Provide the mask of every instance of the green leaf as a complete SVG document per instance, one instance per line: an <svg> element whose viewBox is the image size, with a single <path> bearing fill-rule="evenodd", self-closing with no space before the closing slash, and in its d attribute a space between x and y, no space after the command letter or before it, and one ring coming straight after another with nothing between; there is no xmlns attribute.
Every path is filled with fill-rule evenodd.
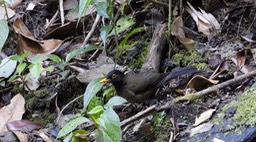
<svg viewBox="0 0 256 142"><path fill-rule="evenodd" d="M49 66L43 69L46 71L51 72L55 69L54 68L53 66Z"/></svg>
<svg viewBox="0 0 256 142"><path fill-rule="evenodd" d="M127 100L119 96L115 96L111 98L104 107L107 108L111 107L111 108L116 105L120 105L126 102L127 102Z"/></svg>
<svg viewBox="0 0 256 142"><path fill-rule="evenodd" d="M7 20L3 19L1 19L0 22L0 32L1 30L0 39L0 51L1 51L8 37L9 33L9 29Z"/></svg>
<svg viewBox="0 0 256 142"><path fill-rule="evenodd" d="M27 51L21 55L22 61L31 53L28 51Z"/></svg>
<svg viewBox="0 0 256 142"><path fill-rule="evenodd" d="M104 46L104 48L106 48L106 44L108 35L110 31L112 28L112 27L110 24L109 26L105 26L101 28L100 29L100 35L102 39Z"/></svg>
<svg viewBox="0 0 256 142"><path fill-rule="evenodd" d="M95 107L90 111L87 113L92 115L95 114L100 114L98 113L102 114L104 111L103 107L101 106L97 106Z"/></svg>
<svg viewBox="0 0 256 142"><path fill-rule="evenodd" d="M47 55L48 58L55 62L61 62L61 58L59 56L52 54Z"/></svg>
<svg viewBox="0 0 256 142"><path fill-rule="evenodd" d="M17 64L17 61L16 60L12 60L8 57L7 57L3 59L0 65L0 78L2 77L7 78L14 72Z"/></svg>
<svg viewBox="0 0 256 142"><path fill-rule="evenodd" d="M127 17L123 17L117 21L116 28L116 32L115 34L115 29L112 29L111 33L107 36L111 36L117 34L118 34L126 30L135 23L134 19L133 19L129 16L125 16Z"/></svg>
<svg viewBox="0 0 256 142"><path fill-rule="evenodd" d="M133 35L137 33L142 32L144 29L144 27L140 27L138 28L137 28L131 31L130 33L126 34L125 38L124 38L120 44L121 48L122 47L126 44L128 39Z"/></svg>
<svg viewBox="0 0 256 142"><path fill-rule="evenodd" d="M73 135L71 142L87 142L88 141L87 138L84 138L84 139L80 137L76 137L77 134L83 135L87 133L87 131L85 130L77 130L73 132L72 133L72 137Z"/></svg>
<svg viewBox="0 0 256 142"><path fill-rule="evenodd" d="M83 53L98 49L102 49L98 46L92 45L85 45L85 47L78 49L74 50L68 54L66 58L66 62L69 62L71 58L72 58L77 55L79 55Z"/></svg>
<svg viewBox="0 0 256 142"><path fill-rule="evenodd" d="M70 142L70 140L71 140L73 136L72 137L72 133L71 133L66 137L65 138L63 141L64 142Z"/></svg>
<svg viewBox="0 0 256 142"><path fill-rule="evenodd" d="M36 63L36 65L35 63L31 69L30 67L30 72L33 77L38 78L39 78L42 71L43 70L42 63Z"/></svg>
<svg viewBox="0 0 256 142"><path fill-rule="evenodd" d="M78 22L79 24L79 22L85 11L88 6L91 2L91 0L80 0L79 3L79 16L77 24Z"/></svg>
<svg viewBox="0 0 256 142"><path fill-rule="evenodd" d="M96 138L96 142L113 142L110 138L104 131L105 130L100 129L96 129L95 132Z"/></svg>
<svg viewBox="0 0 256 142"><path fill-rule="evenodd" d="M71 120L66 124L65 125L59 132L57 138L57 139L66 135L69 133L70 133L79 125L87 122L91 122L90 121L88 118L80 116L80 117L75 118Z"/></svg>
<svg viewBox="0 0 256 142"><path fill-rule="evenodd" d="M102 127L104 131L113 142L120 142L121 140L122 133L121 129L121 125L120 120L118 116L114 110L112 109L108 109L101 115L100 119L102 119L104 123L101 123L106 126L102 126Z"/></svg>
<svg viewBox="0 0 256 142"><path fill-rule="evenodd" d="M96 107L96 106L101 105L100 97L94 96L91 100L87 107L88 112L89 111Z"/></svg>
<svg viewBox="0 0 256 142"><path fill-rule="evenodd" d="M84 100L83 98L84 104L84 109L86 109L90 101L93 97L94 96L95 96L98 91L101 90L101 89L103 85L104 84L100 83L101 78L94 80L89 83L84 94Z"/></svg>
<svg viewBox="0 0 256 142"><path fill-rule="evenodd" d="M96 9L98 14L103 17L106 18L110 18L110 17L107 13L108 4L105 2L99 2Z"/></svg>
<svg viewBox="0 0 256 142"><path fill-rule="evenodd" d="M40 61L41 55L42 54L36 54L32 59L31 57L31 62L32 64L36 64Z"/></svg>
<svg viewBox="0 0 256 142"><path fill-rule="evenodd" d="M20 74L23 72L27 65L26 63L21 63L23 64L19 64L17 67L17 71L19 75Z"/></svg>
<svg viewBox="0 0 256 142"><path fill-rule="evenodd" d="M114 96L115 96L116 92L115 88L113 87L115 86L112 86L108 87L105 91L104 89L103 96L104 97L106 97L108 99Z"/></svg>
<svg viewBox="0 0 256 142"><path fill-rule="evenodd" d="M18 55L14 55L9 58L12 60L14 60L19 62L20 63L24 62L23 61L22 57Z"/></svg>
<svg viewBox="0 0 256 142"><path fill-rule="evenodd" d="M104 112L104 110L102 106L97 106L94 108L89 112L88 113L91 119L95 122L98 120L96 119L99 119L101 114L105 113Z"/></svg>

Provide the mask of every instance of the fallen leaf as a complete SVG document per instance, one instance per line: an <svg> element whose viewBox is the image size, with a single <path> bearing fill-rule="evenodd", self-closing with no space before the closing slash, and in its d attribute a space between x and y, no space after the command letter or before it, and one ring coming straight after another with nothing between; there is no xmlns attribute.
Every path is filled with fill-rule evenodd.
<svg viewBox="0 0 256 142"><path fill-rule="evenodd" d="M229 69L228 61L224 60L226 61L224 61L220 64L219 65L210 77L209 79L214 79L219 75L225 71Z"/></svg>
<svg viewBox="0 0 256 142"><path fill-rule="evenodd" d="M210 109L204 112L198 117L196 117L195 122L193 125L193 126L197 126L203 123L209 119L216 110L217 109Z"/></svg>
<svg viewBox="0 0 256 142"><path fill-rule="evenodd" d="M7 78L11 77L10 76L15 70L17 63L17 61L13 60L12 60L8 57L6 58L5 58L1 61L0 68L0 78L2 77Z"/></svg>
<svg viewBox="0 0 256 142"><path fill-rule="evenodd" d="M6 125L8 129L8 130L17 131L30 131L43 128L43 125L41 123L35 122L28 120L15 120L17 121L12 121L7 123Z"/></svg>
<svg viewBox="0 0 256 142"><path fill-rule="evenodd" d="M62 41L57 39L52 39L42 40L40 41L35 39L31 32L28 29L21 19L18 18L14 21L13 26L14 30L19 34L19 36L17 52L18 55L21 55L27 51L31 52L30 53L28 59L30 59L39 53L43 55L43 57L41 60L41 61L47 58L45 56L51 53L52 53L58 49L62 43Z"/></svg>
<svg viewBox="0 0 256 142"><path fill-rule="evenodd" d="M182 16L180 16L176 18L173 22L171 26L171 31L172 35L176 36L183 45L189 50L193 49L196 43L194 40L190 39L185 37L184 26L184 25L183 21Z"/></svg>
<svg viewBox="0 0 256 142"><path fill-rule="evenodd" d="M208 131L212 128L213 124L211 123L204 123L196 127L191 129L190 132L190 137L192 137L196 134L203 133Z"/></svg>
<svg viewBox="0 0 256 142"><path fill-rule="evenodd" d="M19 140L21 142L29 142L28 139L28 134L23 133L19 131L12 131L16 136Z"/></svg>
<svg viewBox="0 0 256 142"><path fill-rule="evenodd" d="M208 13L207 13L203 10L199 8L200 10L201 11L197 11L189 2L187 2L188 6L186 9L196 23L197 27L198 25L198 30L207 36L213 36L217 35L220 31L220 25L216 19L212 14Z"/></svg>
<svg viewBox="0 0 256 142"><path fill-rule="evenodd" d="M37 89L40 85L40 83L38 79L39 78L35 78L31 76L29 79L27 79L25 83L28 85L25 86L25 90L27 91L32 90L33 91Z"/></svg>
<svg viewBox="0 0 256 142"><path fill-rule="evenodd" d="M188 88L192 88L196 90L197 91L203 90L204 89L211 85L217 84L219 81L217 80L208 79L202 76L197 75L195 76L188 82L187 87Z"/></svg>
<svg viewBox="0 0 256 142"><path fill-rule="evenodd" d="M20 120L21 120L23 113L24 115L25 110L24 105L25 107L25 100L21 94L16 94L11 100L10 104L1 108L0 111L0 131L8 130L6 128L6 124L11 121Z"/></svg>
<svg viewBox="0 0 256 142"><path fill-rule="evenodd" d="M53 142L45 133L41 132L40 134L39 132L39 136L46 142Z"/></svg>

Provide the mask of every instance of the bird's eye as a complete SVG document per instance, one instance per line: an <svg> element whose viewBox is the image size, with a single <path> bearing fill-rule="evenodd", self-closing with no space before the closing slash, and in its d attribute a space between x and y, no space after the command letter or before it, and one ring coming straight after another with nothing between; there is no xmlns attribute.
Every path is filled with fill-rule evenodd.
<svg viewBox="0 0 256 142"><path fill-rule="evenodd" d="M115 79L117 75L115 74L113 74L112 77L112 79Z"/></svg>

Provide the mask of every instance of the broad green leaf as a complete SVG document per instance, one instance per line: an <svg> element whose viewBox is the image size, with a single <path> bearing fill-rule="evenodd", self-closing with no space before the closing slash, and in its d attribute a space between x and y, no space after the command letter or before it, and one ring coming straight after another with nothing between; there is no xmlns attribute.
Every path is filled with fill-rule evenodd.
<svg viewBox="0 0 256 142"><path fill-rule="evenodd" d="M3 19L1 19L0 22L0 32L1 30L0 39L0 53L8 37L9 33L9 29L7 20Z"/></svg>
<svg viewBox="0 0 256 142"><path fill-rule="evenodd" d="M0 78L2 77L7 78L14 72L17 64L17 61L16 60L12 60L8 57L7 57L3 59L0 65Z"/></svg>
<svg viewBox="0 0 256 142"><path fill-rule="evenodd" d="M66 137L65 138L63 141L64 142L70 142L70 140L71 140L73 136L72 137L72 133L71 133Z"/></svg>
<svg viewBox="0 0 256 142"><path fill-rule="evenodd" d="M43 70L42 63L36 63L36 65L35 63L31 69L30 67L30 72L33 77L38 78L39 78L42 71Z"/></svg>
<svg viewBox="0 0 256 142"><path fill-rule="evenodd" d="M94 107L90 112L89 110L88 114L99 114L100 112L100 114L104 112L104 110L102 106L98 106Z"/></svg>
<svg viewBox="0 0 256 142"><path fill-rule="evenodd" d="M32 64L36 64L40 61L41 55L42 54L39 54L35 55L32 59L31 57L31 62Z"/></svg>
<svg viewBox="0 0 256 142"><path fill-rule="evenodd" d="M119 142L121 141L121 137L122 135L120 119L119 118L115 111L112 109L108 109L101 115L100 119L101 118L104 123L102 123L106 126L102 126L102 127L104 131L110 138L113 142Z"/></svg>
<svg viewBox="0 0 256 142"><path fill-rule="evenodd" d="M52 54L47 55L48 58L55 62L61 62L61 58L59 56Z"/></svg>
<svg viewBox="0 0 256 142"><path fill-rule="evenodd" d="M49 66L43 69L46 71L51 72L55 69L54 68L53 66Z"/></svg>
<svg viewBox="0 0 256 142"><path fill-rule="evenodd" d="M100 35L102 39L104 46L105 49L106 47L106 45L107 37L109 33L112 28L112 27L110 24L109 26L105 26L101 28L100 29Z"/></svg>
<svg viewBox="0 0 256 142"><path fill-rule="evenodd" d="M104 84L100 83L101 78L94 80L90 82L86 88L86 90L84 94L84 100L83 98L84 104L84 109L86 109L90 101L102 87L103 85Z"/></svg>
<svg viewBox="0 0 256 142"><path fill-rule="evenodd" d="M12 60L14 60L19 62L20 63L24 62L23 61L22 57L18 55L14 55L9 58Z"/></svg>
<svg viewBox="0 0 256 142"><path fill-rule="evenodd" d="M20 74L23 72L27 65L27 63L21 63L23 64L19 64L17 67L17 71L19 75Z"/></svg>
<svg viewBox="0 0 256 142"><path fill-rule="evenodd" d="M21 55L22 61L31 53L28 51L27 51Z"/></svg>
<svg viewBox="0 0 256 142"><path fill-rule="evenodd" d="M87 110L90 111L94 108L99 105L101 105L100 97L94 96L91 100L87 107Z"/></svg>
<svg viewBox="0 0 256 142"><path fill-rule="evenodd" d="M104 110L102 106L97 106L95 107L90 111L88 113L91 119L92 119L95 123L97 119L101 117L100 116L103 112L104 114Z"/></svg>
<svg viewBox="0 0 256 142"><path fill-rule="evenodd" d="M104 107L107 108L111 107L111 108L116 105L120 105L126 102L127 102L127 100L119 96L115 96L111 98Z"/></svg>
<svg viewBox="0 0 256 142"><path fill-rule="evenodd" d="M85 47L78 49L74 50L68 54L66 58L66 62L69 62L71 58L72 58L77 55L79 55L83 53L98 49L102 49L98 46L92 45L85 45Z"/></svg>
<svg viewBox="0 0 256 142"><path fill-rule="evenodd" d="M96 9L98 14L103 17L106 18L110 18L110 17L107 13L108 3L104 2L99 2Z"/></svg>
<svg viewBox="0 0 256 142"><path fill-rule="evenodd" d="M80 117L75 118L71 120L66 124L64 126L59 132L57 138L57 139L66 135L69 133L70 133L79 125L87 122L91 122L90 121L88 118L80 116Z"/></svg>
<svg viewBox="0 0 256 142"><path fill-rule="evenodd" d="M113 142L110 138L104 131L105 130L99 129L97 129L94 131L96 136L95 135L96 141L97 142Z"/></svg>
<svg viewBox="0 0 256 142"><path fill-rule="evenodd" d="M129 16L125 16L127 17L123 17L117 21L116 28L116 32L115 34L115 29L113 28L111 32L108 36L112 36L113 35L118 34L126 30L135 23L134 19Z"/></svg>

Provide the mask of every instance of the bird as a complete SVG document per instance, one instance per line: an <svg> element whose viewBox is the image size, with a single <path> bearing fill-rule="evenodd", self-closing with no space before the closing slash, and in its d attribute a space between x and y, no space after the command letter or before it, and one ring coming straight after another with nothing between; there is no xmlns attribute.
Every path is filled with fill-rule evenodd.
<svg viewBox="0 0 256 142"><path fill-rule="evenodd" d="M197 68L193 66L188 66L190 67L185 67L177 70L165 73L156 73L150 72L152 73L146 73L130 74L126 75L122 72L118 70L113 70L108 73L107 74L102 80L99 81L102 83L112 83L118 95L126 99L128 102L133 103L141 103L145 102L151 98L154 95L158 88L165 84L168 81L179 76L187 74L194 73L197 71Z"/></svg>

